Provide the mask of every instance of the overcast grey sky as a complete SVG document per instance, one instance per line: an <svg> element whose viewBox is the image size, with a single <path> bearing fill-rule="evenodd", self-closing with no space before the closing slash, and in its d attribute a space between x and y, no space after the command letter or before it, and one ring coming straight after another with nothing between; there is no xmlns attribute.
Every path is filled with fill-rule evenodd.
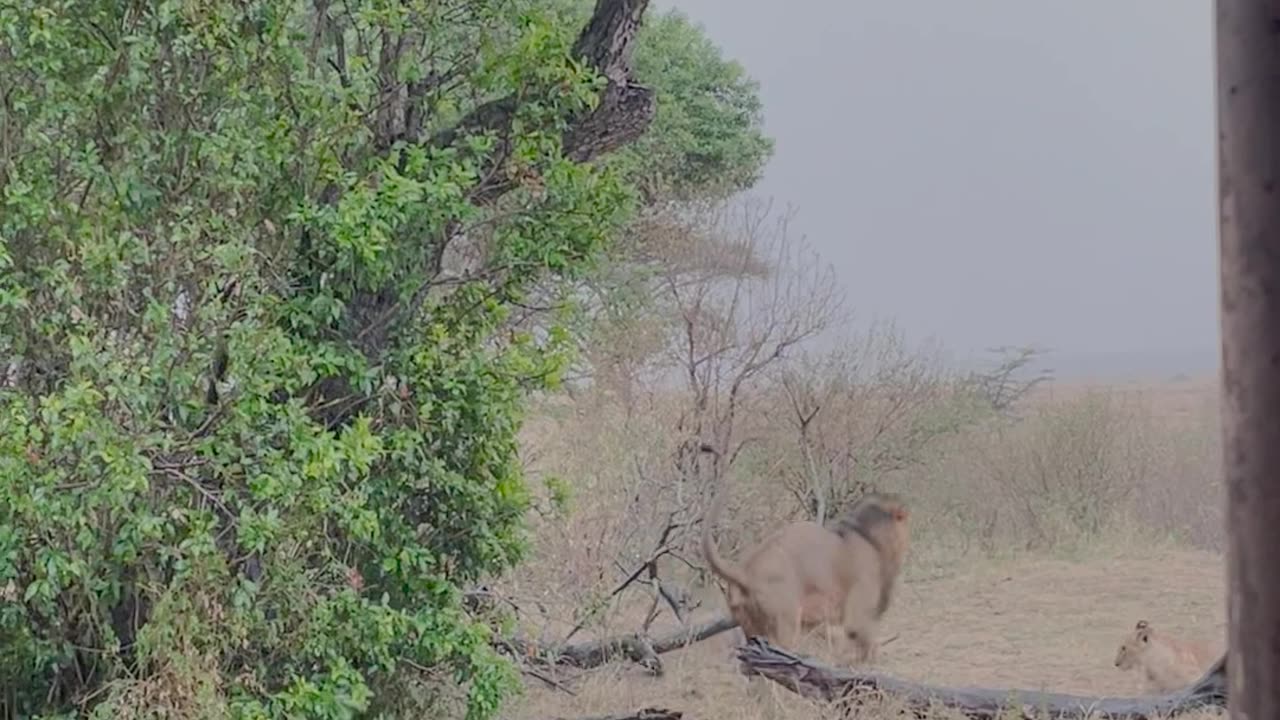
<svg viewBox="0 0 1280 720"><path fill-rule="evenodd" d="M997 344L1037 343L1072 353L1166 353L1216 358L1218 336L1211 3L1206 0L968 0L841 2L829 0L664 0L658 9L676 6L703 25L710 37L760 81L769 133L776 139L776 155L756 192L797 208L794 227L833 263L859 313L892 317L914 338L935 337L959 354Z"/></svg>

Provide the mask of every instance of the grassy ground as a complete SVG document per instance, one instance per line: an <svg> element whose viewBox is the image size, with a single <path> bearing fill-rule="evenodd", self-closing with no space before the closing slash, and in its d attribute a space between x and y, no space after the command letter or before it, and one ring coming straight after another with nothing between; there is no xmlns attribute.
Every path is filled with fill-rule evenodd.
<svg viewBox="0 0 1280 720"><path fill-rule="evenodd" d="M1216 378L1108 385L1050 383L1036 390L1016 426L972 426L929 447L919 462L883 479L890 488L912 498L914 543L899 592L881 628L881 638L895 638L884 647L876 669L907 680L937 685L1044 690L1099 696L1143 695L1141 678L1113 667L1117 646L1140 618L1182 638L1206 640L1220 650L1225 643L1223 540ZM658 408L643 408L625 429L606 407L584 403L534 426L535 467L569 479L575 493L571 511L547 514L536 523L536 557L506 582L511 593L551 607L543 626L526 628L549 641L565 637L569 616L605 596L652 545L655 525L672 501L664 481L670 450L660 443L672 422ZM654 706L683 710L686 718L766 719L776 707L750 693L731 656L736 634L730 632L663 658L667 675L654 679L635 666L619 663L562 680L572 694L531 678L524 698L511 703L504 717L516 720L603 715ZM733 469L730 519L745 531L726 551L732 556L787 519L789 496L779 488L777 464L744 461ZM645 608L611 606L591 628L603 635L635 631ZM838 711L814 705L774 686L784 719L839 717ZM786 451L786 432L764 415L751 430ZM724 612L724 600L715 593L705 596L694 623ZM674 562L663 577L691 590L693 578ZM816 642L800 650L831 660L837 658ZM895 716L888 705L869 716Z"/></svg>
<svg viewBox="0 0 1280 720"><path fill-rule="evenodd" d="M903 678L943 685L1027 688L1097 695L1141 694L1140 678L1112 666L1117 644L1139 618L1182 636L1203 638L1221 647L1225 640L1224 570L1220 555L1201 551L1165 550L1154 554L1129 552L1071 560L1025 557L999 562L981 562L938 576L907 580L882 626L882 638L898 637L883 648L878 669ZM567 683L575 697L532 680L523 702L517 700L505 716L513 719L586 716L654 706L683 710L686 718L732 718L740 720L768 717L766 705L748 695L747 686L730 659L734 635L726 633L691 648L665 656L666 677L653 679L634 667L616 665L594 671ZM830 713L779 690L783 717L816 718ZM723 609L721 601L712 598L699 612L704 618ZM822 647L809 647L815 655L824 655Z"/></svg>

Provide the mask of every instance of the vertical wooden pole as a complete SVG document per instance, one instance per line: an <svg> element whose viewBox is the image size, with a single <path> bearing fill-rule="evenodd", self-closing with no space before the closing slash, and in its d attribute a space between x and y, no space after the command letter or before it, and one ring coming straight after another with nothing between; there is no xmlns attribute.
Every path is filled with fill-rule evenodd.
<svg viewBox="0 0 1280 720"><path fill-rule="evenodd" d="M1224 464L1227 494L1229 617L1229 705L1231 718L1258 720L1280 719L1280 0L1217 0L1215 21L1219 204Z"/></svg>

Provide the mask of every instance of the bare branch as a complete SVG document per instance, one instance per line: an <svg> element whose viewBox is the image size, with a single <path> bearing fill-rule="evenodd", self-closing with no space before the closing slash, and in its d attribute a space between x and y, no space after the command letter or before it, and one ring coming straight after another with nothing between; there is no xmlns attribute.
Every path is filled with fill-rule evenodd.
<svg viewBox="0 0 1280 720"><path fill-rule="evenodd" d="M656 112L653 91L633 83L630 78L632 43L650 0L597 0L594 11L573 47L573 54L608 79L596 108L571 119L563 138L562 152L573 161L586 162L635 140L647 129ZM455 126L426 139L414 136L423 123L422 107L430 85L444 81L441 77L428 77L418 82L405 84L398 71L404 57L423 43L421 33L411 29L403 34L381 33L377 58L379 93L372 120L376 148L385 152L401 139L447 147L470 135L493 133L499 140L499 149L482 179L467 195L473 203L490 204L516 186L507 172L504 147L521 100L514 94L478 105ZM444 250L459 230L452 225L424 251L426 281L409 303L401 303L388 287L357 293L347 305L346 332L369 358L380 358L396 338L395 327L414 311L440 272ZM325 410L316 412L329 427L340 425L361 403L358 397L351 403L333 403L334 399L352 394L345 381L327 377L315 389ZM341 76L345 71L345 48L339 43L340 58L331 61ZM335 202L338 192L334 186L324 192L324 202ZM360 55L367 53L367 38L358 34ZM332 33L340 43L341 31Z"/></svg>
<svg viewBox="0 0 1280 720"><path fill-rule="evenodd" d="M873 323L869 329L818 355L802 355L774 371L779 393L762 409L767 416L775 412L794 433L792 442L783 444L775 455L787 459L780 471L787 490L798 499L807 516L818 521L876 485L886 475L923 460L926 446L957 428L968 416L953 416L950 405L964 396L948 372L923 348L911 348L891 324Z"/></svg>
<svg viewBox="0 0 1280 720"><path fill-rule="evenodd" d="M1024 378L1019 375L1043 352L1035 347L998 347L989 350L1002 358L989 370L973 373L969 380L980 395L997 413L1010 414L1015 406L1034 389L1042 383L1053 378L1052 370L1042 369L1029 378Z"/></svg>
<svg viewBox="0 0 1280 720"><path fill-rule="evenodd" d="M1209 707L1226 707L1227 697L1226 656L1222 658L1200 679L1186 689L1165 695L1133 698L1103 698L1013 689L952 688L925 685L897 679L878 673L835 668L781 649L760 638L753 638L738 649L738 656L749 672L760 675L806 697L827 701L858 701L880 692L904 702L921 716L938 705L958 710L972 718L993 720L1008 708L1021 709L1027 717L1078 718L1104 716L1115 718L1166 718L1173 714Z"/></svg>
<svg viewBox="0 0 1280 720"><path fill-rule="evenodd" d="M662 675L663 668L657 656L681 649L737 627L736 621L725 615L695 626L684 627L654 639L639 633L619 635L575 644L552 647L517 639L501 641L515 653L525 658L539 658L550 664L571 666L586 669L600 666L617 659L626 659L641 665L656 675Z"/></svg>

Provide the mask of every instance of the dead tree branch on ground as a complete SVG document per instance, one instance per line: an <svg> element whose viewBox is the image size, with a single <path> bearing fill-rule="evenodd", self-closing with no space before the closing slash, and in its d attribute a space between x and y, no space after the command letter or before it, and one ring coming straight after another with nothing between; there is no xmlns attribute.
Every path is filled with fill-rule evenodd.
<svg viewBox="0 0 1280 720"><path fill-rule="evenodd" d="M680 720L683 716L683 712L657 708L644 708L629 714L596 716L581 718L559 718L556 720Z"/></svg>
<svg viewBox="0 0 1280 720"><path fill-rule="evenodd" d="M957 710L972 718L993 720L1009 707L1021 708L1025 714L1058 718L1080 718L1098 716L1114 718L1155 719L1207 707L1226 707L1228 692L1225 655L1197 681L1185 689L1163 695L1128 698L1104 698L1016 689L955 688L932 686L893 678L879 673L831 667L776 647L761 639L754 638L738 648L738 656L749 672L763 676L805 697L826 701L858 701L862 696L882 693L905 703L922 716L937 705Z"/></svg>
<svg viewBox="0 0 1280 720"><path fill-rule="evenodd" d="M616 659L626 659L641 665L657 676L664 672L658 656L704 640L736 627L736 621L727 617L718 617L695 626L681 628L655 639L639 633L620 635L575 644L549 648L540 644L522 640L502 641L516 654L524 658L537 659L547 665L565 665L585 669L597 667Z"/></svg>

